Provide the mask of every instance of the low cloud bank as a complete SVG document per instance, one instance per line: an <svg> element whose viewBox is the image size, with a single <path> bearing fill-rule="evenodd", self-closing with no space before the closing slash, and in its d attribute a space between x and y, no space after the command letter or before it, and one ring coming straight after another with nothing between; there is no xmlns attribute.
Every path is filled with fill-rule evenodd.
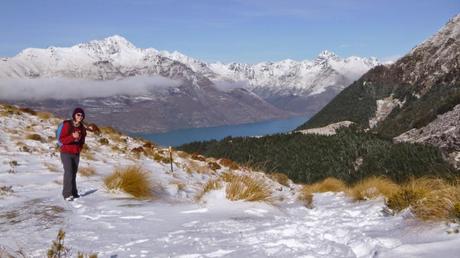
<svg viewBox="0 0 460 258"><path fill-rule="evenodd" d="M227 81L217 80L213 82L216 88L222 91L226 91L227 92L231 91L235 89L241 88L248 89L249 85L249 82L245 80L239 81Z"/></svg>
<svg viewBox="0 0 460 258"><path fill-rule="evenodd" d="M179 86L181 82L158 76L139 76L120 80L113 80L101 81L74 79L56 78L20 79L0 79L0 99L11 100L31 100L54 99L77 99L103 97L108 97L118 95L140 96L162 91Z"/></svg>

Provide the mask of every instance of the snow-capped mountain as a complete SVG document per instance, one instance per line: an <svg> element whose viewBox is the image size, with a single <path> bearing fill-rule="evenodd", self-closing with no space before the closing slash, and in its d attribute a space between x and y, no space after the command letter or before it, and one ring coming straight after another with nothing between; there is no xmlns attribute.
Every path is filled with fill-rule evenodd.
<svg viewBox="0 0 460 258"><path fill-rule="evenodd" d="M192 70L188 65L169 58L154 49L139 49L122 37L114 36L102 40L81 44L68 48L26 49L15 57L2 59L0 63L0 87L5 93L0 98L10 102L26 105L40 110L50 110L62 116L67 116L75 105L82 106L88 109L88 118L100 123L113 126L124 131L141 132L157 132L181 128L214 126L243 123L287 117L293 114L274 107L256 95L244 89L234 89L230 91L221 91L205 76ZM91 88L102 86L110 90L119 86L121 81L125 87L133 87L133 92L108 96L101 97L90 93L99 90ZM173 86L151 85L150 81L143 82L142 91L136 95L134 84L141 78L159 77L174 81ZM39 92L45 88L57 89L58 99L47 98L44 94L35 94L28 98L6 98L10 95L17 96L18 89L28 92ZM75 98L75 90L68 87L75 87L87 90L84 98ZM29 87L32 83L38 81L37 87ZM95 85L95 81L105 83ZM57 83L63 85L52 86ZM41 99L34 96L41 95Z"/></svg>
<svg viewBox="0 0 460 258"><path fill-rule="evenodd" d="M234 63L228 64L203 62L178 52L159 51L153 48L142 49L136 47L125 38L117 35L100 40L95 40L66 48L52 47L45 49L27 48L14 57L0 59L0 85L5 92L18 91L14 81L23 80L54 80L58 79L77 80L79 85L87 85L89 81L107 82L115 84L121 81L157 76L178 82L175 87L165 87L161 85L149 85L147 93L137 94L134 88L127 100L122 93L104 100L99 96L85 96L85 102L73 99L69 103L83 105L89 101L98 109L117 110L128 113L118 119L128 119L120 129L140 131L129 126L141 122L145 127L143 131L160 131L188 127L215 126L228 124L252 122L291 116L295 114L310 115L315 113L338 93L360 75L378 63L377 59L353 57L342 59L331 52L325 50L313 61L301 61L285 60L278 62L266 62L253 65ZM64 115L70 110L55 110L64 103L51 102L34 96L34 99L15 103L28 105L38 109L42 107L53 110L60 115ZM128 107L138 101L132 98L141 96L146 101L140 109ZM92 117L98 122L114 121L115 117L105 114L104 118ZM60 100L67 98L65 85L59 88ZM135 109L141 121L132 121L132 115L127 114ZM152 123L145 126L146 117ZM37 91L37 87L24 92ZM157 115L151 114L150 110L155 110ZM48 85L50 81L41 83Z"/></svg>
<svg viewBox="0 0 460 258"><path fill-rule="evenodd" d="M222 88L234 88L236 83L239 87L243 87L255 93L279 108L301 113L307 112L313 114L343 89L370 69L381 63L375 58L363 58L354 56L343 59L332 52L325 50L313 60L296 61L288 59L277 62L265 62L254 64L235 63L225 64L219 62L215 63L206 63L186 56L178 52L171 53L163 51L162 55L185 64L194 71L207 77Z"/></svg>

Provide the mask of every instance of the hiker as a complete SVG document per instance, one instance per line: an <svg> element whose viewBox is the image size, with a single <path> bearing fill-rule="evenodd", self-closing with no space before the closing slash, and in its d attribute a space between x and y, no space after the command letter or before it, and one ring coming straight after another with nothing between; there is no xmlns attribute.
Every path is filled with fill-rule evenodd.
<svg viewBox="0 0 460 258"><path fill-rule="evenodd" d="M83 123L85 116L84 110L81 108L75 108L72 115L72 120L67 120L63 122L62 128L59 136L60 150L60 155L64 170L63 185L63 189L62 193L65 200L71 201L75 198L79 198L79 196L76 184L76 176L78 169L80 154L81 151L85 142L86 133L86 129Z"/></svg>

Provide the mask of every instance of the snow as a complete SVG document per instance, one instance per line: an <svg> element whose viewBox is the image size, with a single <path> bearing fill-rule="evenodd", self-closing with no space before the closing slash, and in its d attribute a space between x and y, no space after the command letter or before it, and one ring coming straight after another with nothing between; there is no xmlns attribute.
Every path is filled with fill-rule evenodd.
<svg viewBox="0 0 460 258"><path fill-rule="evenodd" d="M308 129L302 130L297 131L304 134L309 134L328 135L326 136L334 135L336 134L336 130L342 127L348 127L354 123L350 121L340 121L342 122L333 123L323 127L317 128Z"/></svg>
<svg viewBox="0 0 460 258"><path fill-rule="evenodd" d="M24 50L15 57L5 58L0 64L0 79L26 79L49 78L95 80L117 80L134 76L148 76L159 75L168 77L172 79L183 79L191 81L199 81L199 76L203 76L211 80L218 85L227 85L231 88L241 86L251 91L273 95L314 95L319 94L331 87L338 91L343 89L371 68L380 63L374 58L350 57L343 59L331 52L326 50L320 53L316 59L299 61L288 59L277 62L263 62L255 64L229 63L231 64L215 63L207 63L187 56L179 52L159 51L153 48L142 49L136 47L126 39L119 35L115 35L104 39L92 41L65 48L57 47L50 47L46 49L29 48ZM9 81L0 81L0 84L7 85Z"/></svg>
<svg viewBox="0 0 460 258"><path fill-rule="evenodd" d="M59 119L44 120L27 114L2 117L0 121L0 186L11 185L14 192L0 197L0 249L13 254L20 249L31 257L43 257L60 228L66 231L65 245L71 247L73 252L98 253L99 257L331 257L432 257L438 255L445 257L454 257L460 250L460 234L446 233L459 225L439 223L428 224L418 222L407 211L392 217L381 211L385 207L383 199L361 202L353 202L343 193L330 193L314 194L314 209L307 208L296 199L300 186L291 183L289 187L280 185L259 172L241 170L234 173L245 173L267 182L273 192L274 201L269 203L261 202L231 201L225 198L225 187L205 194L199 202L194 198L208 180L227 170L221 169L213 173L186 171L185 165L192 161L174 152L174 173L170 171L169 164L159 163L144 156L139 158L113 151L108 145L99 145L97 136L90 133L87 140L90 150L94 150L94 159L87 159L83 154L79 167L94 167L97 175L89 177L78 176L77 181L82 197L72 202L65 202L61 196L62 171L60 162L53 149L53 134ZM136 200L121 192L107 191L101 180L116 167L139 163L150 172L155 188L156 199L150 200ZM23 133L27 131L42 134L43 142L24 140ZM143 144L138 140L126 136L127 142L125 147L132 148ZM18 141L25 143L32 152L19 151ZM194 160L195 164L202 165L207 163ZM0 105L0 113L5 110Z"/></svg>

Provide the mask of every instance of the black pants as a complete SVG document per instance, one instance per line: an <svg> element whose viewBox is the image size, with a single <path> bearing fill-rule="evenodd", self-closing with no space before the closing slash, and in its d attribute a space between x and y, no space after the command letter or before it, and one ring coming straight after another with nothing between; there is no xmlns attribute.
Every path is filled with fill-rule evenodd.
<svg viewBox="0 0 460 258"><path fill-rule="evenodd" d="M66 198L72 196L78 196L78 192L76 184L76 175L77 173L80 156L79 154L61 153L60 155L64 170L63 185L63 189L62 194L64 198Z"/></svg>

